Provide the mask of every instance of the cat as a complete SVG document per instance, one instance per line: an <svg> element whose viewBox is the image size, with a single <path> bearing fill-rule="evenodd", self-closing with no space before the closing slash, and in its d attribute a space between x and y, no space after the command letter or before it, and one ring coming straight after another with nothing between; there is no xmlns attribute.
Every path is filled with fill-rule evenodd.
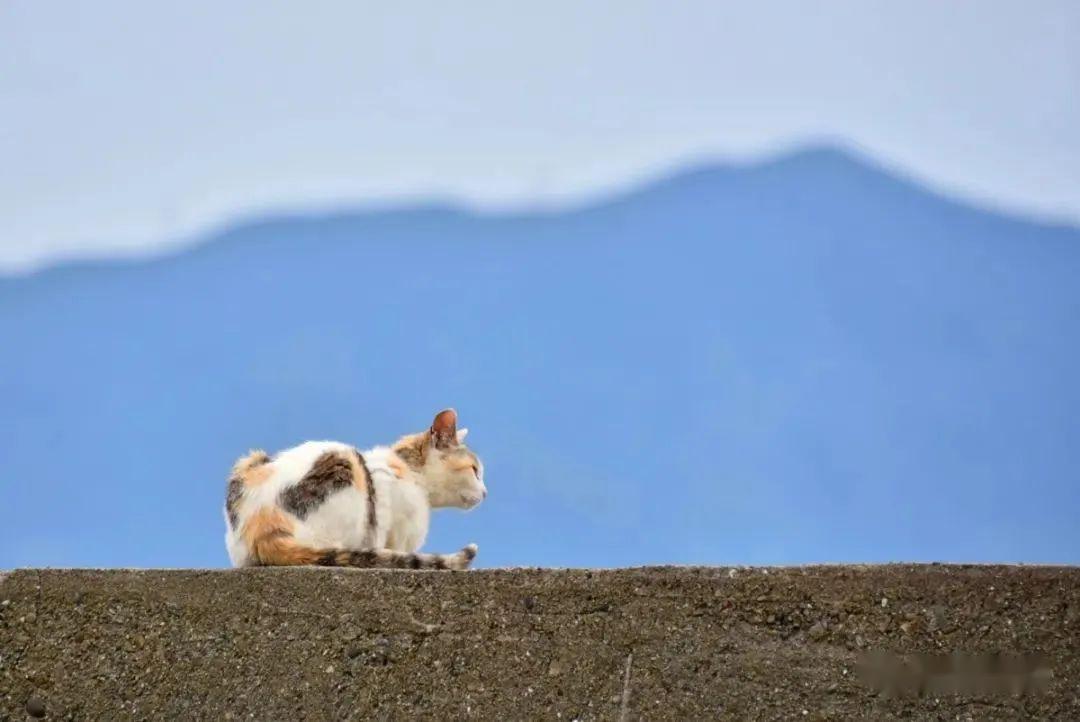
<svg viewBox="0 0 1080 722"><path fill-rule="evenodd" d="M486 497L483 466L478 456L463 444L468 429L457 430L457 413L451 408L438 413L428 431L404 436L391 446L378 446L362 452L344 443L313 440L271 456L260 450L253 451L236 462L228 482L225 506L226 546L233 566L311 565L419 569L467 570L478 553L473 543L452 554L417 553L428 532L430 509L444 507L473 508Z"/></svg>

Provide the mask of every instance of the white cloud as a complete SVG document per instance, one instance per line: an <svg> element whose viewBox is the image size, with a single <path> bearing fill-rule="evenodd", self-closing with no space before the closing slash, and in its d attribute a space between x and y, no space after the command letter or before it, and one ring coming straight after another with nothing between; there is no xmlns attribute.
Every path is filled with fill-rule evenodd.
<svg viewBox="0 0 1080 722"><path fill-rule="evenodd" d="M440 194L483 205L563 199L614 185L695 156L748 156L821 135L844 139L944 190L1014 211L1080 221L1080 5L1068 2L760 3L734 8L719 3L551 2L525 7L518 3L300 4L285 2L151 4L136 2L53 5L24 0L0 8L0 269L23 269L61 256L139 251L177 241L201 228L259 210Z"/></svg>

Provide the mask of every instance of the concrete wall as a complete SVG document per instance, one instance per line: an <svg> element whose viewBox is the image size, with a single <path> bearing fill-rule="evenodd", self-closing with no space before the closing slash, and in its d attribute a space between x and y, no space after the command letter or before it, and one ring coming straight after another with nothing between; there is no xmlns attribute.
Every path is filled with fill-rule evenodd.
<svg viewBox="0 0 1080 722"><path fill-rule="evenodd" d="M610 571L496 570L464 573L289 569L174 571L18 570L0 581L0 719L187 719L706 719L720 718L807 719L889 718L994 719L1041 718L1080 720L1080 568L916 566L757 568L647 568ZM883 697L856 673L859 650L943 652L1044 651L1047 689L1018 698L1002 694Z"/></svg>

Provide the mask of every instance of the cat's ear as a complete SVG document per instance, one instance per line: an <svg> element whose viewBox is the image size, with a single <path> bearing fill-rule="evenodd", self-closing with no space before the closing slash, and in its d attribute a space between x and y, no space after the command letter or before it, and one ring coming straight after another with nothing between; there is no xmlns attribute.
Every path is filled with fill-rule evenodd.
<svg viewBox="0 0 1080 722"><path fill-rule="evenodd" d="M456 439L459 444L463 443L465 439L468 434L469 430L468 428L463 428L458 430L456 434Z"/></svg>
<svg viewBox="0 0 1080 722"><path fill-rule="evenodd" d="M443 449L448 448L458 443L456 427L457 415L453 409L445 409L436 415L430 430L430 434L433 442L436 448Z"/></svg>

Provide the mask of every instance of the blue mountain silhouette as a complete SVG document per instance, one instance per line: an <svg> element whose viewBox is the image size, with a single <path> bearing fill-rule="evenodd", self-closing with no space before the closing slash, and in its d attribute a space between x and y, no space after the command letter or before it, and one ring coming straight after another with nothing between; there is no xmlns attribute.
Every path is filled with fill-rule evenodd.
<svg viewBox="0 0 1080 722"><path fill-rule="evenodd" d="M225 229L182 253L150 260L68 264L0 283L1 506L8 511L0 531L0 565L216 566L225 564L221 511L225 476L234 458L251 447L277 449L308 438L334 438L366 446L426 427L436 410L454 405L486 463L490 497L476 512L436 514L428 549L451 549L476 540L482 565L594 565L913 560L1080 562L1080 230L1005 217L944 199L844 151L820 147L752 166L706 165L581 208L547 213L479 216L447 207L268 218Z"/></svg>

